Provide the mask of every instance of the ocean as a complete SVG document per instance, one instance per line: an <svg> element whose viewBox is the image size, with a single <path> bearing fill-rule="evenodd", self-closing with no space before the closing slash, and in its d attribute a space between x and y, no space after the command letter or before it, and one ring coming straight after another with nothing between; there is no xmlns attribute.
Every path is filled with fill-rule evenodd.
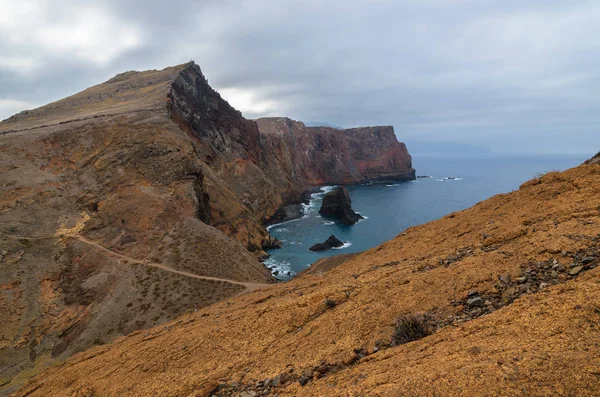
<svg viewBox="0 0 600 397"><path fill-rule="evenodd" d="M280 280L287 280L321 258L339 254L358 252L371 248L393 238L409 227L425 223L442 217L452 212L465 209L496 194L517 190L522 183L540 174L555 170L561 171L578 165L593 155L505 155L489 154L451 155L445 154L421 155L415 154L413 158L413 165L418 176L425 175L430 177L407 182L354 186L348 186L353 209L366 218L351 226L341 225L322 218L318 213L324 193L331 190L333 186L322 187L321 192L313 194L309 205L304 206L304 217L268 227L270 234L283 242L283 248L270 250L271 257L264 262ZM322 252L308 251L311 246L328 238L332 234L344 242L344 247Z"/></svg>

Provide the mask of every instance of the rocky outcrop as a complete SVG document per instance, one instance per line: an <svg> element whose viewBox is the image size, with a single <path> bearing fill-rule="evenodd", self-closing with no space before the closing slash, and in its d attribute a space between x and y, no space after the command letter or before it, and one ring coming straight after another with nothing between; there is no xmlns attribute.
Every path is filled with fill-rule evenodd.
<svg viewBox="0 0 600 397"><path fill-rule="evenodd" d="M391 180L402 181L415 179L415 172L412 166L412 160L404 144L397 141L393 127L389 126L366 127L340 130L328 127L306 127L304 123L286 118L262 118L256 120L261 136L261 146L263 151L262 168L281 186L290 186L292 191L294 185L354 184L377 180Z"/></svg>
<svg viewBox="0 0 600 397"><path fill-rule="evenodd" d="M333 235L331 235L327 240L322 243L318 243L310 247L309 250L314 251L322 251L329 250L329 249L342 247L345 244Z"/></svg>
<svg viewBox="0 0 600 397"><path fill-rule="evenodd" d="M376 180L415 180L415 172L405 145L397 141L392 127L368 127L342 130L326 127L306 127L303 123L284 118L265 118L254 121L247 120L210 87L198 66L192 63L185 66L175 77L168 95L168 104L172 119L198 143L200 157L211 169L206 174L211 220L211 224L237 239L258 255L263 255L262 249L273 245L273 241L264 228L262 223L272 223L288 218L294 208L284 206L299 203L304 200L303 194L313 186L328 184L353 184ZM244 206L232 211L230 193Z"/></svg>
<svg viewBox="0 0 600 397"><path fill-rule="evenodd" d="M355 212L351 207L351 199L348 191L345 186L340 186L329 192L323 197L322 204L319 213L325 217L336 219L338 221L343 224L352 225L364 217Z"/></svg>

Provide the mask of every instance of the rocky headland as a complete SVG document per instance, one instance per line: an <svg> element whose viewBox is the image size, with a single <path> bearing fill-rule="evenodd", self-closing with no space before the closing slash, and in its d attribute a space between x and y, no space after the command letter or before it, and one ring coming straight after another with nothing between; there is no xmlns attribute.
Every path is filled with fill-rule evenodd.
<svg viewBox="0 0 600 397"><path fill-rule="evenodd" d="M25 379L50 364L95 345L102 345L120 336L172 320L182 314L276 282L266 267L257 260L265 256L264 250L278 245L263 225L285 217L285 206L303 201L305 191L318 184L355 183L381 178L402 180L415 178L407 148L396 140L392 127L369 127L346 130L308 127L288 119L247 120L209 86L199 67L193 62L161 70L123 73L89 89L37 109L22 112L0 123L0 321L0 386L13 391Z"/></svg>

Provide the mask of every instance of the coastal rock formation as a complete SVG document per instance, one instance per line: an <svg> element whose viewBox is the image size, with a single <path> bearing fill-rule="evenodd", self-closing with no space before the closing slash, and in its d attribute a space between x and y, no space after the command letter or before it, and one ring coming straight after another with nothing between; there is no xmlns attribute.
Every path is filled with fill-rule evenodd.
<svg viewBox="0 0 600 397"><path fill-rule="evenodd" d="M522 185L517 191L493 197L463 211L453 213L431 223L409 228L388 242L361 253L326 259L287 283L283 283L198 310L166 325L131 334L109 345L98 346L78 355L32 379L16 396L125 395L263 395L308 396L369 395L392 396L404 395L477 396L502 395L559 395L600 396L600 344L600 287L600 163L591 163L563 172L551 172Z"/></svg>
<svg viewBox="0 0 600 397"><path fill-rule="evenodd" d="M351 207L351 199L347 189L345 186L340 186L326 194L323 198L322 204L319 213L326 217L334 218L343 224L352 225L364 217L355 212Z"/></svg>
<svg viewBox="0 0 600 397"><path fill-rule="evenodd" d="M192 62L162 70L123 73L97 86L45 106L18 114L0 123L0 329L0 382L13 389L26 378L18 375L22 371L31 374L47 365L96 344L103 344L125 334L169 321L181 314L275 282L268 269L257 260L265 256L264 249L280 244L269 235L263 223L279 218L285 205L300 202L310 184L338 180L339 169L329 175L327 163L309 160L331 150L325 146L306 146L301 135L280 139L260 132L257 122L246 119L209 86L199 67ZM391 175L411 177L410 158L406 152L403 164L393 154L384 161L376 157L386 150L372 128L356 134L372 135L367 147L361 151L357 181ZM313 133L310 140L321 143L330 132ZM318 167L305 172L320 176L320 180L304 177L302 166ZM400 153L399 143L389 135L390 151ZM298 164L289 168L288 157L292 151ZM335 139L342 145L346 139L344 133ZM347 144L348 150L357 149L354 143Z"/></svg>
<svg viewBox="0 0 600 397"><path fill-rule="evenodd" d="M322 185L355 184L368 181L385 180L405 181L415 179L415 171L412 167L412 160L404 143L398 142L392 126L365 127L339 130L331 127L306 127L304 123L286 118L261 118L256 120L261 136L261 145L265 154L262 167L279 186L293 186L299 182L310 185Z"/></svg>
<svg viewBox="0 0 600 397"><path fill-rule="evenodd" d="M309 250L314 251L322 251L329 250L329 249L342 247L345 244L333 235L331 235L326 241L322 243L318 243L309 248Z"/></svg>

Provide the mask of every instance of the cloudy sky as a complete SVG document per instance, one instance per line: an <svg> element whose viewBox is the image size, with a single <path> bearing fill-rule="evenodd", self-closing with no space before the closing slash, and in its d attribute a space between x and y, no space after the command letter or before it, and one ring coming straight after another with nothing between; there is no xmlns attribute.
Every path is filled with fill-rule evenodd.
<svg viewBox="0 0 600 397"><path fill-rule="evenodd" d="M392 123L400 140L477 144L498 152L556 152L591 153L600 150L600 1L565 0L356 0L302 1L270 0L138 1L0 0L0 118L62 98L101 82L122 71L156 69L193 60L201 66L211 85L248 118L285 115L298 120L324 122L345 127Z"/></svg>

